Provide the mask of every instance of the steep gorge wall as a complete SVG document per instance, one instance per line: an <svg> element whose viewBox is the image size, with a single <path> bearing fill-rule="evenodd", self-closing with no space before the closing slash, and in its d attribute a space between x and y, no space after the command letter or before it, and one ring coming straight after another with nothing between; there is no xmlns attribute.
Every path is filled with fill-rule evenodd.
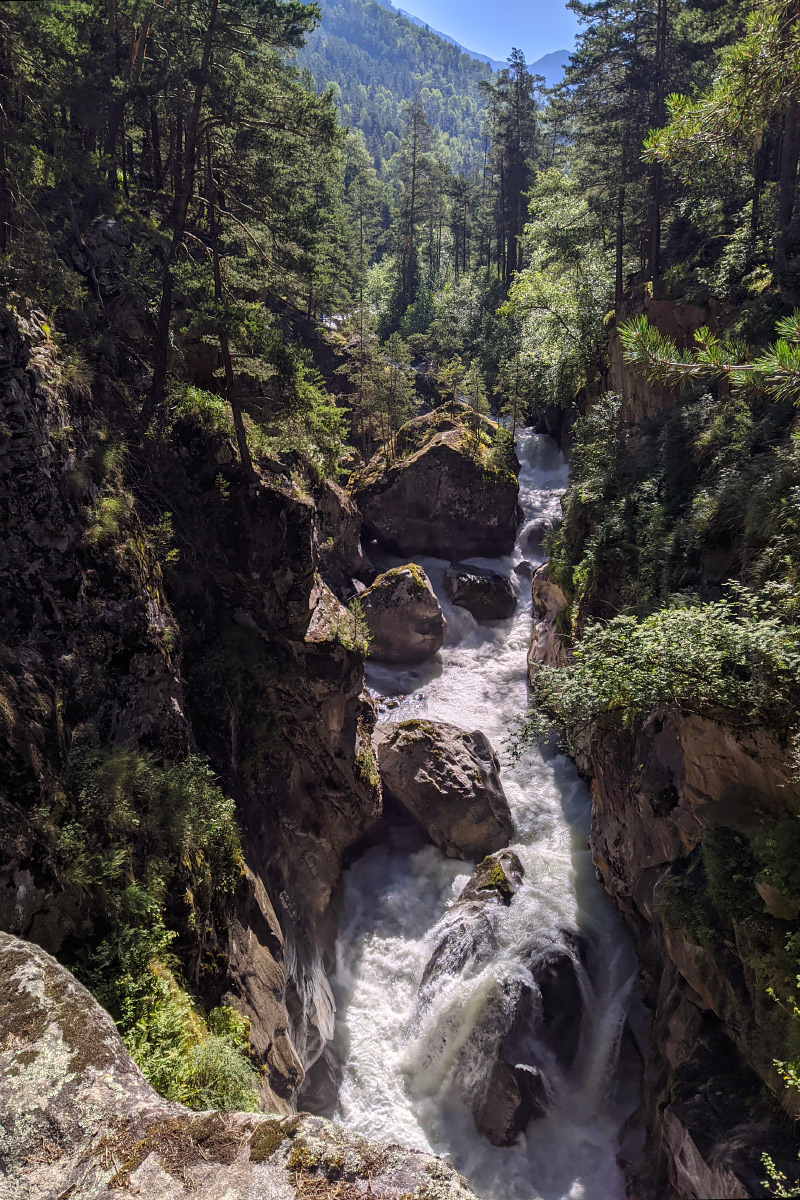
<svg viewBox="0 0 800 1200"><path fill-rule="evenodd" d="M792 968L782 949L787 937L797 932L797 910L756 874L749 846L767 830L792 824L800 813L800 795L785 743L771 730L715 720L665 707L626 727L611 714L586 729L578 747L577 764L592 789L591 853L597 872L627 923L643 968L641 991L652 1018L649 1039L642 1049L645 1067L643 1108L637 1119L647 1130L645 1153L625 1164L634 1196L689 1199L767 1195L761 1152L768 1152L791 1181L797 1177L797 1091L787 1088L774 1062L792 1057L791 1013L768 994L768 986ZM567 596L543 567L533 577L533 600L537 617L529 659L533 672L539 663L561 666L569 658L567 631L619 611L622 562L613 570L606 564L590 578L573 613ZM661 421L676 403L673 391L649 384L624 362L618 333L610 331L609 363L603 387L620 395L626 463L650 452ZM694 306L652 301L645 306L648 320L684 349L701 323L714 326L718 313ZM731 890L721 915L710 892ZM707 879L711 861L723 881Z"/></svg>
<svg viewBox="0 0 800 1200"><path fill-rule="evenodd" d="M252 1047L266 1070L262 1092L267 1107L291 1111L305 1072L332 1033L332 1004L326 977L332 943L329 902L346 850L380 814L380 795L368 751L374 716L362 694L363 657L347 636L348 617L317 568L353 570L358 516L336 485L315 484L297 463L266 462L255 485L243 484L229 440L188 419L175 421L167 447L154 445L152 462L130 461L123 471L114 438L134 421L109 380L99 376L92 387L71 385L40 313L4 314L0 331L0 374L4 438L0 452L0 513L6 535L0 567L0 608L3 622L2 719L0 926L63 956L94 931L92 906L67 897L31 814L68 789L70 751L89 728L102 746L131 745L171 762L190 750L205 753L237 807L247 867L229 922L200 931L184 965L190 985L212 1003L227 994L250 1019ZM171 512L180 561L159 566L141 523L165 508Z"/></svg>

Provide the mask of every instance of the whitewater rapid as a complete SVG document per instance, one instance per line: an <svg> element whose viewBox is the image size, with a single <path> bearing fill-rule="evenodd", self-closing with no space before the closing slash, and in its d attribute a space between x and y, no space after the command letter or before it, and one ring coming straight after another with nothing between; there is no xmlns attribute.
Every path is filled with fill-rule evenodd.
<svg viewBox="0 0 800 1200"><path fill-rule="evenodd" d="M595 876L588 852L589 796L570 761L529 752L513 767L504 748L511 722L526 708L526 655L531 629L530 582L512 572L516 563L544 561L535 530L543 518L557 517L569 470L553 441L525 430L519 437L520 503L525 514L513 555L503 560L469 560L510 574L520 592L514 618L487 625L449 603L442 584L446 562L424 557L416 559L427 571L448 620L446 641L436 660L415 668L368 667L367 683L379 701L380 720L398 721L418 715L485 732L505 763L501 776L516 828L512 845L525 869L524 885L498 919L497 948L491 959L440 982L428 1004L419 1004L419 981L434 944L436 926L470 877L474 865L447 859L408 829L395 831L387 842L370 850L346 873L333 988L337 1005L336 1049L345 1064L336 1119L365 1136L433 1151L449 1160L484 1200L624 1200L624 1181L616 1161L622 1127L636 1105L635 1070L618 1072L619 1046L638 966L618 918ZM585 1013L578 1055L571 1069L556 1078L547 1116L531 1123L512 1148L495 1148L479 1135L464 1101L464 1062L485 1068L478 1034L488 999L525 974L531 939L549 930L580 931L589 947L588 972L581 982ZM381 569L403 560L380 558Z"/></svg>

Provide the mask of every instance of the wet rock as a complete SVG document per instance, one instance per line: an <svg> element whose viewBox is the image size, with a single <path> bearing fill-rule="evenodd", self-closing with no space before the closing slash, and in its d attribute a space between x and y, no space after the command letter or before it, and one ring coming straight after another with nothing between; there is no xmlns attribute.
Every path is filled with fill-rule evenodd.
<svg viewBox="0 0 800 1200"><path fill-rule="evenodd" d="M514 1066L500 1059L493 1068L483 1100L474 1115L477 1130L494 1145L500 1147L513 1145L520 1133L524 1132L531 1120L544 1114L545 1108L545 1093L543 1081L536 1068L521 1065Z"/></svg>
<svg viewBox="0 0 800 1200"><path fill-rule="evenodd" d="M534 567L532 563L527 560L523 560L514 566L513 570L518 577L531 579L534 571Z"/></svg>
<svg viewBox="0 0 800 1200"><path fill-rule="evenodd" d="M430 414L413 419L397 433L397 457L389 461L381 451L351 483L351 490L363 516L365 528L387 549L396 554L428 554L450 559L507 554L512 550L516 537L519 464L513 454L508 463L497 461L482 443L476 454L474 436L461 413L439 409ZM490 439L497 433L497 427L485 418L480 419Z"/></svg>
<svg viewBox="0 0 800 1200"><path fill-rule="evenodd" d="M536 619L533 627L528 655L529 674L539 664L562 666L569 660L558 627L558 620L567 607L567 600L562 589L550 578L549 564L545 563L534 571L532 579L532 598Z"/></svg>
<svg viewBox="0 0 800 1200"><path fill-rule="evenodd" d="M480 731L468 732L446 723L423 720L411 720L399 724L378 726L374 741L383 788L406 812L425 829L431 839L448 857L475 859L507 845L513 830L509 808L499 777L499 764L488 740Z"/></svg>
<svg viewBox="0 0 800 1200"><path fill-rule="evenodd" d="M367 1141L312 1115L277 1117L259 1113L195 1112L159 1098L126 1052L113 1021L73 976L39 948L0 932L0 1110L4 1114L0 1152L2 1197L68 1197L72 1200L99 1200L117 1190L143 1200L183 1200L188 1193L209 1200L277 1200L298 1195L370 1196L392 1200L426 1192L432 1177L451 1200L474 1200L473 1194L451 1167L427 1154Z"/></svg>
<svg viewBox="0 0 800 1200"><path fill-rule="evenodd" d="M545 537L554 529L556 522L556 518L551 515L544 515L532 520L526 527L524 533L524 540L527 545L533 548L540 547Z"/></svg>
<svg viewBox="0 0 800 1200"><path fill-rule="evenodd" d="M520 860L513 851L505 849L486 857L477 866L470 880L460 894L456 904L460 905L470 901L478 901L482 903L499 903L508 906L521 885L524 873Z"/></svg>
<svg viewBox="0 0 800 1200"><path fill-rule="evenodd" d="M298 1097L298 1110L322 1116L331 1116L336 1108L344 1072L344 1063L332 1045L328 1045L306 1075L302 1089Z"/></svg>
<svg viewBox="0 0 800 1200"><path fill-rule="evenodd" d="M377 661L388 663L411 664L423 662L437 652L442 645L446 629L446 621L429 580L423 569L414 563L384 572L360 596L371 637L369 657Z"/></svg>
<svg viewBox="0 0 800 1200"><path fill-rule="evenodd" d="M453 604L466 608L477 620L503 620L512 616L517 604L517 598L509 578L490 569L454 564L446 570L444 577L445 590Z"/></svg>
<svg viewBox="0 0 800 1200"><path fill-rule="evenodd" d="M362 521L361 515L352 497L333 480L323 478L315 487L317 551L321 575L337 594L350 589L353 577L370 583L376 574L361 546Z"/></svg>
<svg viewBox="0 0 800 1200"><path fill-rule="evenodd" d="M508 907L514 895L521 885L524 873L520 861L514 852L506 849L486 857L476 868L471 878L439 925L432 952L423 972L420 985L421 995L430 982L444 975L454 975L461 971L468 961L477 962L485 961L496 949L495 935L496 931L494 906Z"/></svg>

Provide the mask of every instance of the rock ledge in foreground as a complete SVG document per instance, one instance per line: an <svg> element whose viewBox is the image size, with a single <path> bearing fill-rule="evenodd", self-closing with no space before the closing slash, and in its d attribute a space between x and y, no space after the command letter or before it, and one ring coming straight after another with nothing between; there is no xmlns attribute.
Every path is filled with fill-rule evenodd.
<svg viewBox="0 0 800 1200"><path fill-rule="evenodd" d="M475 1200L474 1195L453 1169L431 1155L364 1140L324 1120L304 1114L285 1117L233 1112L194 1112L159 1098L126 1052L112 1019L66 969L36 946L0 932L0 1200L33 1200L37 1198L88 1200L118 1194L144 1200L179 1200L196 1195L206 1200L282 1200L371 1197L389 1200Z"/></svg>

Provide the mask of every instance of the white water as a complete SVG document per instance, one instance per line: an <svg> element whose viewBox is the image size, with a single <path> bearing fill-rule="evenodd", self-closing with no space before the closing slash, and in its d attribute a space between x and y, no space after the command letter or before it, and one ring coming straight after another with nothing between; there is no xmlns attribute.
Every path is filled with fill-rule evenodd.
<svg viewBox="0 0 800 1200"><path fill-rule="evenodd" d="M504 766L503 781L515 824L514 848L525 868L525 882L508 909L495 909L495 947L489 959L468 962L458 973L436 978L433 997L418 997L419 982L435 941L437 925L470 876L473 865L447 859L405 830L363 856L346 875L334 989L338 1009L336 1047L346 1063L337 1119L366 1136L430 1150L449 1159L484 1200L624 1200L624 1182L616 1161L621 1126L637 1102L633 1085L615 1086L619 1043L637 967L619 921L594 875L587 848L589 798L570 761L529 753L515 767ZM495 1148L479 1135L462 1097L478 1084L496 1043L487 1024L487 1002L500 1005L518 981L525 978L532 945L562 930L582 931L590 941L589 970L581 980L585 1009L578 1055L569 1072L550 1072L548 1116L531 1122L512 1148ZM381 697L400 697L381 705L381 719L396 720L422 715L485 732L502 758L510 723L526 707L526 654L531 628L530 580L512 575L520 590L517 612L510 621L479 625L466 610L451 606L442 588L443 562L421 557L449 622L441 659L413 669L369 667L368 684ZM531 524L544 515L555 515L569 472L551 440L525 432L520 436L520 501L526 514L513 556L503 560L469 560L509 572L522 558L541 563L541 550L527 541Z"/></svg>

